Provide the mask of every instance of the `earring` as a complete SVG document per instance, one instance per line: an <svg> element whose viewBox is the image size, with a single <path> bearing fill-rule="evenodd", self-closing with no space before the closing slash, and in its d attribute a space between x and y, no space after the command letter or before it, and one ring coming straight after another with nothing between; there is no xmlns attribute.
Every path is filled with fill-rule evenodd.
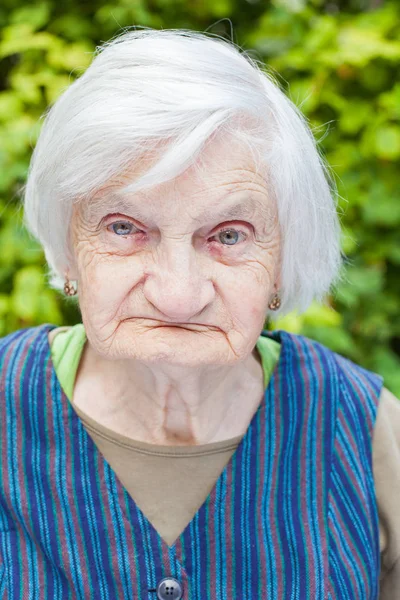
<svg viewBox="0 0 400 600"><path fill-rule="evenodd" d="M278 310L281 304L281 299L278 293L275 293L268 305L268 307L272 310Z"/></svg>
<svg viewBox="0 0 400 600"><path fill-rule="evenodd" d="M68 296L73 296L77 294L77 290L76 286L72 285L67 275L65 278L64 291L64 293Z"/></svg>

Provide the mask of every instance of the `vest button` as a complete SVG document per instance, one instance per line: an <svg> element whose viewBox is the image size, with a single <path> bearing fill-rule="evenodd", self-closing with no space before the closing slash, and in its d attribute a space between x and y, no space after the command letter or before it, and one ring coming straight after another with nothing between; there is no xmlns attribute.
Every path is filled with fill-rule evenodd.
<svg viewBox="0 0 400 600"><path fill-rule="evenodd" d="M181 583L176 579L172 577L166 577L159 581L156 589L157 595L158 600L181 600L183 592Z"/></svg>

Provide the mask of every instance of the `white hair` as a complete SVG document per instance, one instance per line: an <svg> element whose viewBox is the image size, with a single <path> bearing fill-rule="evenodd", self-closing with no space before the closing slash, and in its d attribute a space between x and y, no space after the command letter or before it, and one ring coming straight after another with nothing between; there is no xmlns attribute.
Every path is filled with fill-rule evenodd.
<svg viewBox="0 0 400 600"><path fill-rule="evenodd" d="M340 226L336 208L337 192L334 181L304 116L284 93L275 79L261 64L231 42L209 34L184 30L158 30L133 28L97 47L91 64L82 75L69 86L43 116L44 121L31 161L23 196L25 226L43 247L49 268L49 285L62 290L65 272L72 259L68 232L73 203L89 199L104 185L161 144L165 151L146 173L123 189L126 193L161 183L177 176L192 164L212 135L221 130L231 131L255 153L266 175L277 206L282 242L281 285L281 309L274 314L281 315L293 309L304 311L313 300L321 301L340 277Z"/></svg>

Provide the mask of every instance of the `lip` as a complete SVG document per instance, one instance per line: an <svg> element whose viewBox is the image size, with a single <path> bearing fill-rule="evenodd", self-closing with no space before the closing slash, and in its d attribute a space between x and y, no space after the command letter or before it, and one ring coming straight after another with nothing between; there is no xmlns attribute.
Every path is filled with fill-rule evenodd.
<svg viewBox="0 0 400 600"><path fill-rule="evenodd" d="M182 328L186 329L192 327L203 327L214 330L219 330L219 328L210 324L202 323L178 322L180 323L161 321L157 319L154 319L146 317L141 317L133 317L125 319L125 321L143 320L152 321L155 323L155 328L163 327Z"/></svg>

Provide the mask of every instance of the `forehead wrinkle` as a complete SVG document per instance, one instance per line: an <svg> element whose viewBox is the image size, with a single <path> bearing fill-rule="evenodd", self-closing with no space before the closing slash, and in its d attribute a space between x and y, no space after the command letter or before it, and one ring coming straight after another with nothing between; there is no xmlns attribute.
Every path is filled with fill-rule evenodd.
<svg viewBox="0 0 400 600"><path fill-rule="evenodd" d="M112 191L108 191L100 196L99 195L82 204L82 212L91 222L103 216L108 212L123 213L129 214L134 211L138 217L140 214L140 209L129 201L128 198L118 194Z"/></svg>
<svg viewBox="0 0 400 600"><path fill-rule="evenodd" d="M205 221L211 221L218 218L241 219L254 219L257 215L262 216L263 208L260 202L256 201L254 197L250 197L245 200L239 201L229 206L215 210L215 207L203 210L198 218Z"/></svg>
<svg viewBox="0 0 400 600"><path fill-rule="evenodd" d="M231 191L217 201L212 208L203 209L199 215L194 218L195 221L211 222L220 219L232 220L237 219L253 219L258 216L261 220L268 220L271 215L271 208L268 201L261 202L251 195L247 196L246 199L238 201L224 207L219 207L219 203L235 193ZM84 214L91 220L97 219L109 212L122 213L133 216L145 222L149 219L149 215L142 211L138 203L134 204L125 196L112 192L108 192L107 194L92 200L83 206ZM252 194L251 190L248 194Z"/></svg>

